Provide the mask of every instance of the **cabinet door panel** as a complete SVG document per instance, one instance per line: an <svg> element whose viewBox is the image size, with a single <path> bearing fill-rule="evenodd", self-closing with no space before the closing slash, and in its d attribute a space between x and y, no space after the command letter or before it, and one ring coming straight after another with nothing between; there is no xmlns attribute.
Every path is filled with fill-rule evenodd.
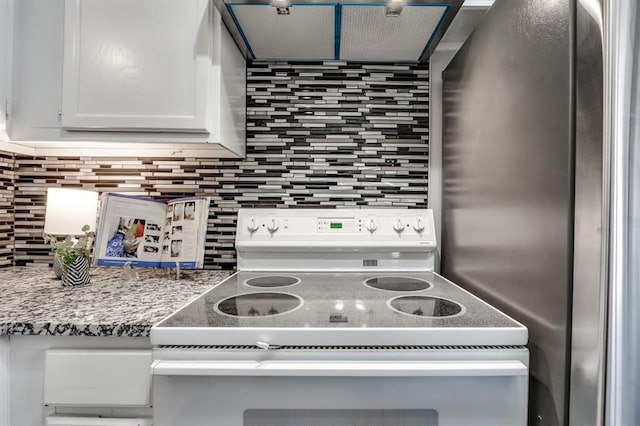
<svg viewBox="0 0 640 426"><path fill-rule="evenodd" d="M151 350L81 349L47 349L45 353L44 386L44 404L78 406L84 405L99 406L148 406L151 402L151 377L149 373L152 361Z"/></svg>
<svg viewBox="0 0 640 426"><path fill-rule="evenodd" d="M203 0L65 0L65 45L62 122L63 128L88 130L167 131L207 132L207 99L211 66L210 49L209 1Z"/></svg>

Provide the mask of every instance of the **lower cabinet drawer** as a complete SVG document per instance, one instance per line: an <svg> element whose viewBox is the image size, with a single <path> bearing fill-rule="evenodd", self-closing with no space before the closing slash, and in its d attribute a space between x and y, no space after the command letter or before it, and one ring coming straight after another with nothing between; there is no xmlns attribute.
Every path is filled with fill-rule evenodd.
<svg viewBox="0 0 640 426"><path fill-rule="evenodd" d="M111 418L87 416L73 416L51 415L46 418L46 426L152 426L152 420L148 418Z"/></svg>
<svg viewBox="0 0 640 426"><path fill-rule="evenodd" d="M45 354L44 403L49 405L106 406L151 406L151 377L150 370L152 355L150 350L67 350L49 349ZM131 423L86 423L90 425L127 425ZM75 425L85 423L70 423Z"/></svg>

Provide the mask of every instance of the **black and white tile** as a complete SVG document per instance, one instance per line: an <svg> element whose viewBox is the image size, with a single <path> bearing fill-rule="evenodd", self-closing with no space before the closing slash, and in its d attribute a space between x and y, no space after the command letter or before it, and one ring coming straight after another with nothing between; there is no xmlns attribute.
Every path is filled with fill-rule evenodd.
<svg viewBox="0 0 640 426"><path fill-rule="evenodd" d="M14 199L14 155L0 152L0 267L10 266L13 262L14 242L14 213L13 209Z"/></svg>
<svg viewBox="0 0 640 426"><path fill-rule="evenodd" d="M205 268L233 269L235 265L234 237L236 214L239 207L311 208L316 207L390 207L423 208L427 206L428 174L428 92L429 72L427 66L362 64L343 62L318 63L264 63L249 65L247 77L247 155L243 160L226 160L187 158L15 157L15 264L51 263L51 253L42 240L46 186L82 187L99 191L116 191L168 199L181 196L206 195L212 198L205 255Z"/></svg>

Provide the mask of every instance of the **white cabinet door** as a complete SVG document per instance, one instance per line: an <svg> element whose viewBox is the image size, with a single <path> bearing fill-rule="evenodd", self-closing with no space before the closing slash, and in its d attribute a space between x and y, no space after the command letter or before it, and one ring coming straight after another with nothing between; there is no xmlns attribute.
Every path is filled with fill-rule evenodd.
<svg viewBox="0 0 640 426"><path fill-rule="evenodd" d="M152 357L150 350L109 349L105 350L89 349L47 349L45 353L44 390L44 403L49 405L118 406L147 406L151 404L151 377L150 372Z"/></svg>
<svg viewBox="0 0 640 426"><path fill-rule="evenodd" d="M9 17L10 9L9 0L0 0L0 30L0 57L0 141L4 141L9 140L6 131L6 120L8 104L8 99L9 65L8 60L10 55L9 42L9 37L11 25L11 21Z"/></svg>
<svg viewBox="0 0 640 426"><path fill-rule="evenodd" d="M145 337L114 336L53 336L11 335L5 350L5 364L0 364L0 371L8 370L3 377L0 373L0 388L10 389L9 404L4 406L11 418L0 418L0 426L42 426L46 424L61 426L95 426L99 425L120 426L133 426L123 419L119 424L114 418L126 419L151 418L153 409L149 407L151 350L149 339ZM83 421L71 421L72 416L85 416ZM2 338L0 338L0 361L2 358ZM112 420L96 421L96 417L108 418ZM148 426L149 421L141 422L139 426Z"/></svg>
<svg viewBox="0 0 640 426"><path fill-rule="evenodd" d="M0 426L10 426L10 409L11 395L10 372L10 356L9 339L8 335L0 335Z"/></svg>
<svg viewBox="0 0 640 426"><path fill-rule="evenodd" d="M210 2L205 0L65 0L64 45L64 67L62 109L62 127L71 130L207 132L207 107L211 71Z"/></svg>

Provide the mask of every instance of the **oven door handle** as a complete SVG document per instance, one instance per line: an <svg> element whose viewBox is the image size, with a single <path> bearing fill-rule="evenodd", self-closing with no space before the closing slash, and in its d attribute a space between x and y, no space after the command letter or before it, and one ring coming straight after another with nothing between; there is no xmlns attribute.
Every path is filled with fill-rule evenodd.
<svg viewBox="0 0 640 426"><path fill-rule="evenodd" d="M524 376L528 375L528 369L522 362L513 360L485 361L261 361L230 361L184 360L159 360L152 363L152 374L158 376L218 376L305 377L414 377L418 376L429 377L510 376Z"/></svg>

